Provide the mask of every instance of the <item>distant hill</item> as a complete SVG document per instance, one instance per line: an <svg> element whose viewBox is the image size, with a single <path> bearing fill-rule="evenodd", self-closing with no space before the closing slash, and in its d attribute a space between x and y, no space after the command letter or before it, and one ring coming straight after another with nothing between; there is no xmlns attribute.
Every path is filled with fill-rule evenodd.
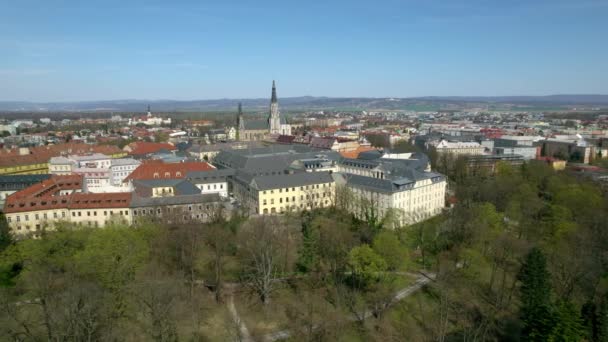
<svg viewBox="0 0 608 342"><path fill-rule="evenodd" d="M535 107L539 106L546 107L581 106L579 105L608 107L608 95L551 95L547 96L509 96L491 97L469 96L435 96L411 98L381 98L347 97L342 98L305 96L279 99L281 107L285 109L358 109L363 110L378 109L399 110L397 109L416 110L460 109L482 105L486 106L495 104L502 108L509 105ZM66 102L34 102L0 101L0 111L57 112L92 111L97 112L143 112L149 104L153 111L219 111L234 110L240 101L247 110L259 110L267 108L270 100L266 98L256 99L227 99L182 101L172 100L137 100L133 99L100 101Z"/></svg>

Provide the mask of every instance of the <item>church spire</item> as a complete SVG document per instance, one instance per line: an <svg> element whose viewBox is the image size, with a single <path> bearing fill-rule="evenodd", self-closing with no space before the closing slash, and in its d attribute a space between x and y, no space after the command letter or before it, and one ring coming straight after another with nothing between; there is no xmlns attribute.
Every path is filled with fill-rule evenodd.
<svg viewBox="0 0 608 342"><path fill-rule="evenodd" d="M273 80L272 88L272 92L271 103L275 103L277 102L277 98L276 91L275 81Z"/></svg>

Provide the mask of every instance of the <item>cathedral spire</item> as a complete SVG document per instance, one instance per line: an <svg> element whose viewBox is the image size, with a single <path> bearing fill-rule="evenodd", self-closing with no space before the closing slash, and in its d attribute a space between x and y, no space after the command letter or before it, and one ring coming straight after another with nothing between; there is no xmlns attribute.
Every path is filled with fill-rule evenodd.
<svg viewBox="0 0 608 342"><path fill-rule="evenodd" d="M275 81L273 80L272 88L272 92L271 103L275 103L277 102L277 98L276 91Z"/></svg>

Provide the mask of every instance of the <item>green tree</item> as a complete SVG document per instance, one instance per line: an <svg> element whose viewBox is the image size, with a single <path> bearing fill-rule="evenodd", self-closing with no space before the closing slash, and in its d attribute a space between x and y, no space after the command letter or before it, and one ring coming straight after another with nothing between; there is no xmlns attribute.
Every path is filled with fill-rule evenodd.
<svg viewBox="0 0 608 342"><path fill-rule="evenodd" d="M597 341L606 342L608 341L608 295L604 295L600 304L597 317L598 322L597 323Z"/></svg>
<svg viewBox="0 0 608 342"><path fill-rule="evenodd" d="M552 318L550 298L551 292L550 275L546 268L546 258L539 248L533 248L527 255L518 275L521 285L521 319L524 325L523 335L527 341L546 341L550 335L553 324Z"/></svg>
<svg viewBox="0 0 608 342"><path fill-rule="evenodd" d="M372 247L374 251L384 259L387 265L388 270L394 271L402 269L407 260L407 251L404 245L399 240L394 231L381 231L374 239Z"/></svg>
<svg viewBox="0 0 608 342"><path fill-rule="evenodd" d="M547 341L563 342L574 341L581 341L584 335L584 328L579 314L572 303L564 301L560 301L555 307L553 320L555 324L553 327L549 337Z"/></svg>
<svg viewBox="0 0 608 342"><path fill-rule="evenodd" d="M598 335L598 322L597 307L593 301L588 301L582 306L581 311L581 316L586 333L586 339L590 341L597 341Z"/></svg>
<svg viewBox="0 0 608 342"><path fill-rule="evenodd" d="M9 226L5 216L4 214L0 212L0 252L1 252L7 248L13 241L12 237L9 230Z"/></svg>
<svg viewBox="0 0 608 342"><path fill-rule="evenodd" d="M387 267L386 263L382 257L376 253L374 251L369 245L363 243L363 245L355 247L351 250L348 256L348 263L352 272L353 280L359 285L366 287L373 280L379 279L382 273L386 271Z"/></svg>

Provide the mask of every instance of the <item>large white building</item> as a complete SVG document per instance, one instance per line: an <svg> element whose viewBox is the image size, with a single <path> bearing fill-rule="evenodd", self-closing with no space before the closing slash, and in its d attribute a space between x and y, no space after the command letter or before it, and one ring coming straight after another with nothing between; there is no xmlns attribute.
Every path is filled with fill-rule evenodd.
<svg viewBox="0 0 608 342"><path fill-rule="evenodd" d="M141 162L132 158L123 158L119 159L113 159L111 163L110 170L111 184L114 186L121 186L125 178L133 172L141 163Z"/></svg>
<svg viewBox="0 0 608 342"><path fill-rule="evenodd" d="M153 126L170 125L172 121L171 122L171 118L164 119L161 117L156 117L152 115L149 105L148 107L147 115L129 118L128 125L133 126L138 124L142 124L148 126Z"/></svg>
<svg viewBox="0 0 608 342"><path fill-rule="evenodd" d="M131 188L122 181L142 163L132 158L113 159L105 154L97 153L84 155L70 155L66 157L61 156L51 158L49 162L49 173L53 175L66 175L75 174L82 175L84 180L83 182L88 192L122 192L131 191Z"/></svg>
<svg viewBox="0 0 608 342"><path fill-rule="evenodd" d="M240 150L223 150L213 160L218 166L236 169L236 174L230 178L235 196L255 214L276 214L291 210L307 210L316 206L322 207L332 205L337 205L364 219L369 219L374 215L379 219L390 216L395 226L413 223L440 213L444 207L447 182L445 176L430 171L428 158L424 155L415 153L391 154L374 150L360 153L358 159L342 158L338 152L314 150L307 146L291 145L275 145L270 147Z"/></svg>
<svg viewBox="0 0 608 342"><path fill-rule="evenodd" d="M364 159L341 159L339 163L340 172L336 173L336 184L349 192L347 202L342 204L356 216L368 218L373 214L379 218L391 216L396 224L400 225L413 223L439 214L445 206L445 198L447 182L445 176L429 171L427 157L421 154L413 154L407 159L402 158L396 159L384 157L373 159L374 150L369 152L372 157L363 155ZM337 198L338 203L341 198Z"/></svg>
<svg viewBox="0 0 608 342"><path fill-rule="evenodd" d="M449 141L445 139L440 139L428 142L428 147L434 148L437 152L441 154L464 155L479 155L484 154L486 148L479 143L472 141Z"/></svg>

